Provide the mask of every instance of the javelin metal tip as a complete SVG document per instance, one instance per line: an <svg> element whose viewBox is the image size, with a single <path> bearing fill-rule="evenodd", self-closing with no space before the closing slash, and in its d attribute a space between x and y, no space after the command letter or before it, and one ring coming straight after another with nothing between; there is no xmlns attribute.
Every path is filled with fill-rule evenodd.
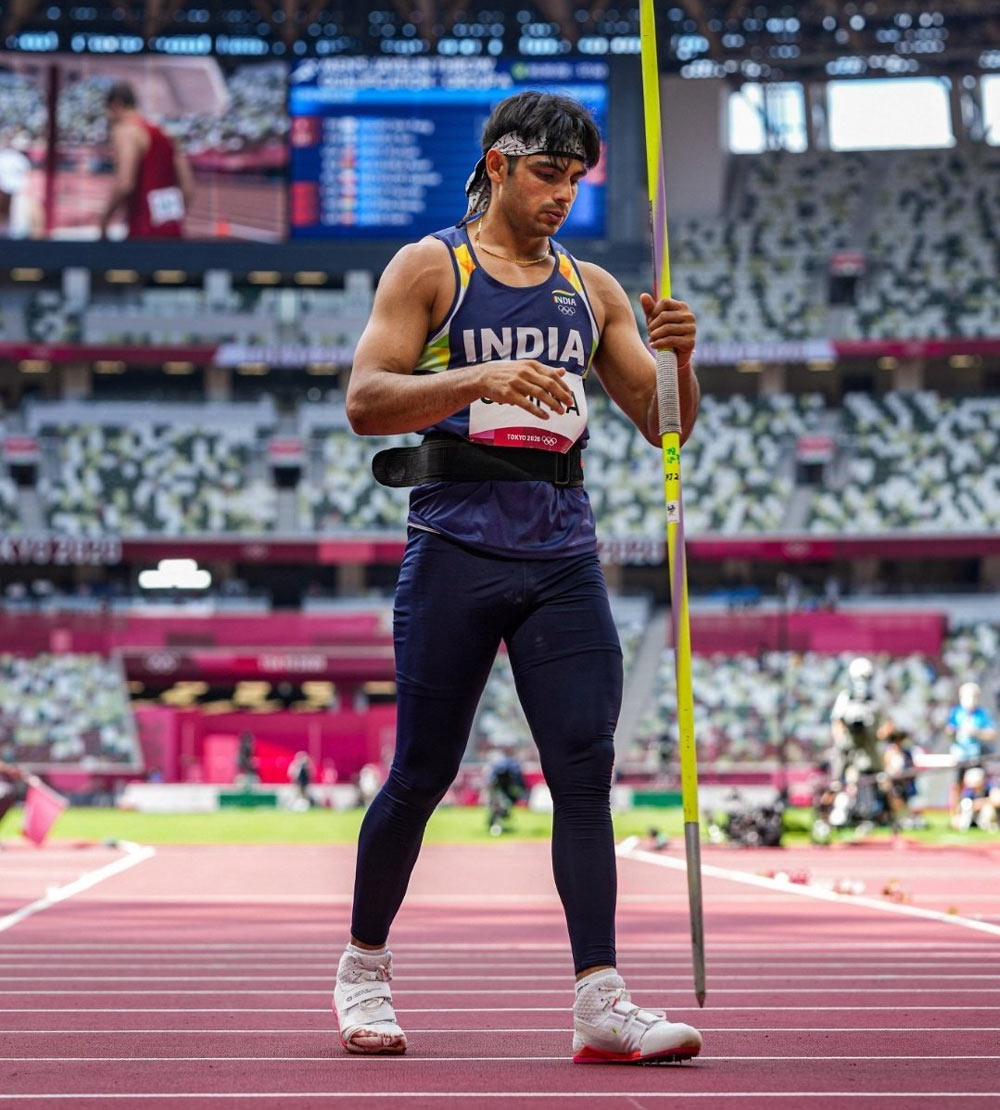
<svg viewBox="0 0 1000 1110"><path fill-rule="evenodd" d="M703 1008L705 1003L706 995L705 991L696 992L696 997L699 1007Z"/></svg>

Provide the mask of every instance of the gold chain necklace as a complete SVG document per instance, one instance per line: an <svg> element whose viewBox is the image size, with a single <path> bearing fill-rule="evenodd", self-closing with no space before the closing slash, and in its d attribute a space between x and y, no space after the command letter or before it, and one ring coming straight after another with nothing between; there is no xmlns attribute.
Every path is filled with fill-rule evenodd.
<svg viewBox="0 0 1000 1110"><path fill-rule="evenodd" d="M546 251L542 256L536 258L524 260L510 257L499 253L487 247L482 246L480 238L481 227L477 226L474 240L476 248L502 260L509 262L522 267L526 267L538 264L545 261L550 257L550 252Z"/></svg>

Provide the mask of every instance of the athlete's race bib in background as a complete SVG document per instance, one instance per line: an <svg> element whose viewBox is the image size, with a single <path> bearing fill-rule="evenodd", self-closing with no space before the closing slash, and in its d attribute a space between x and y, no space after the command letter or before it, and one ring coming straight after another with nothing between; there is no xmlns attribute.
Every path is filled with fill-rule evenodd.
<svg viewBox="0 0 1000 1110"><path fill-rule="evenodd" d="M171 186L151 190L148 194L148 201L151 223L154 227L173 221L181 221L184 217L184 209L183 194L179 188Z"/></svg>
<svg viewBox="0 0 1000 1110"><path fill-rule="evenodd" d="M587 409L584 382L582 376L567 372L561 380L573 391L574 401L566 413L558 414L547 408L548 418L535 416L519 406L480 398L469 406L469 437L472 441L496 446L530 448L566 453L582 434L587 424Z"/></svg>

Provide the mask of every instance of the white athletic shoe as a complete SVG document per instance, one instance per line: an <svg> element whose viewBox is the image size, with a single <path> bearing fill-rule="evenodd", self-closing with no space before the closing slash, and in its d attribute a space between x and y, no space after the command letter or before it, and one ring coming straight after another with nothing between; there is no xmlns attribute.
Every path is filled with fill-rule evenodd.
<svg viewBox="0 0 1000 1110"><path fill-rule="evenodd" d="M667 1020L664 1014L643 1009L632 1003L624 981L616 972L610 970L587 977L578 988L573 1010L574 1017L573 1062L578 1063L656 1063L685 1060L698 1055L702 1045L702 1035L691 1026Z"/></svg>
<svg viewBox="0 0 1000 1110"><path fill-rule="evenodd" d="M341 1042L347 1051L362 1054L402 1054L407 1050L406 1036L397 1023L388 983L392 977L392 957L390 952L360 956L356 950L349 949L341 956L334 993L333 1007L339 1024Z"/></svg>

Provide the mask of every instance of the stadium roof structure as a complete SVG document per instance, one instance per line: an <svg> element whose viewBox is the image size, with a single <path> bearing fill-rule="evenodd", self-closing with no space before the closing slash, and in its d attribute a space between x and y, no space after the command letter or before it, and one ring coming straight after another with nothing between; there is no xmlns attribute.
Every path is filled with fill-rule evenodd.
<svg viewBox="0 0 1000 1110"><path fill-rule="evenodd" d="M275 55L290 53L422 55L449 53L472 58L481 53L543 57L570 53L604 55L638 52L638 5L624 0L385 0L361 4L347 0L237 0L225 5L202 0L90 0L86 3L65 3L61 0L0 0L0 44L8 49L46 50L38 36L50 36L51 49L115 52L115 36L146 49L184 52L183 39L194 52L215 53L222 35L230 46L240 37ZM865 0L807 0L798 4L773 0L661 0L657 5L661 68L690 77L725 77L733 80L820 80L832 77L1000 72L1000 7L995 0ZM90 35L101 36L99 45L89 46Z"/></svg>

